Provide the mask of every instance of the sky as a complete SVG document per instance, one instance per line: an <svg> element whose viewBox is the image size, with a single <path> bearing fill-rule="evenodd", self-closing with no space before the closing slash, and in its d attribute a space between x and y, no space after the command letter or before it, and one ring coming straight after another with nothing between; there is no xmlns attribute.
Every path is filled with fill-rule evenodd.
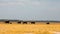
<svg viewBox="0 0 60 34"><path fill-rule="evenodd" d="M60 0L0 0L0 19L12 19L25 20L55 20L60 21Z"/></svg>

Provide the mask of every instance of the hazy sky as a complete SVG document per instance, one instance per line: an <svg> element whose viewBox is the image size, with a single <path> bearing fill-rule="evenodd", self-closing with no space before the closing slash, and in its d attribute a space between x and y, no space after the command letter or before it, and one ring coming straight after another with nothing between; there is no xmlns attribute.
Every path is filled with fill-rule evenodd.
<svg viewBox="0 0 60 34"><path fill-rule="evenodd" d="M27 20L59 20L60 22L60 0L0 0L0 19L14 19Z"/></svg>

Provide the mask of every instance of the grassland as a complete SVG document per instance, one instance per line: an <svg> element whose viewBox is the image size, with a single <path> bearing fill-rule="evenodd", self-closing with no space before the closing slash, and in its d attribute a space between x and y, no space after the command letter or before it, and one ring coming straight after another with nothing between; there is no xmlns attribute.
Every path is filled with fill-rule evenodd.
<svg viewBox="0 0 60 34"><path fill-rule="evenodd" d="M0 24L0 34L56 34L56 32L60 32L60 23L55 23L57 24L51 23L53 24Z"/></svg>

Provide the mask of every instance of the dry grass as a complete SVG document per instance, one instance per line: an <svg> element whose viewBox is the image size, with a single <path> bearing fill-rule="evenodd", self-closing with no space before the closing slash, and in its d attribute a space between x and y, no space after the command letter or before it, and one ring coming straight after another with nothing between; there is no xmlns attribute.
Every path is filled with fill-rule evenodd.
<svg viewBox="0 0 60 34"><path fill-rule="evenodd" d="M49 25L45 24L0 24L0 34L56 34L53 32L60 32L60 24L49 24L51 25L47 24Z"/></svg>

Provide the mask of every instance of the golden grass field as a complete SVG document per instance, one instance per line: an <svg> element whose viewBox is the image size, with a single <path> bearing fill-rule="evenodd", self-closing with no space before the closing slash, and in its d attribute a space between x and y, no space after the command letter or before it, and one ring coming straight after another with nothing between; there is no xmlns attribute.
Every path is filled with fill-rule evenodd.
<svg viewBox="0 0 60 34"><path fill-rule="evenodd" d="M0 24L0 34L60 34L60 23L58 23L46 24L41 23L39 24Z"/></svg>

